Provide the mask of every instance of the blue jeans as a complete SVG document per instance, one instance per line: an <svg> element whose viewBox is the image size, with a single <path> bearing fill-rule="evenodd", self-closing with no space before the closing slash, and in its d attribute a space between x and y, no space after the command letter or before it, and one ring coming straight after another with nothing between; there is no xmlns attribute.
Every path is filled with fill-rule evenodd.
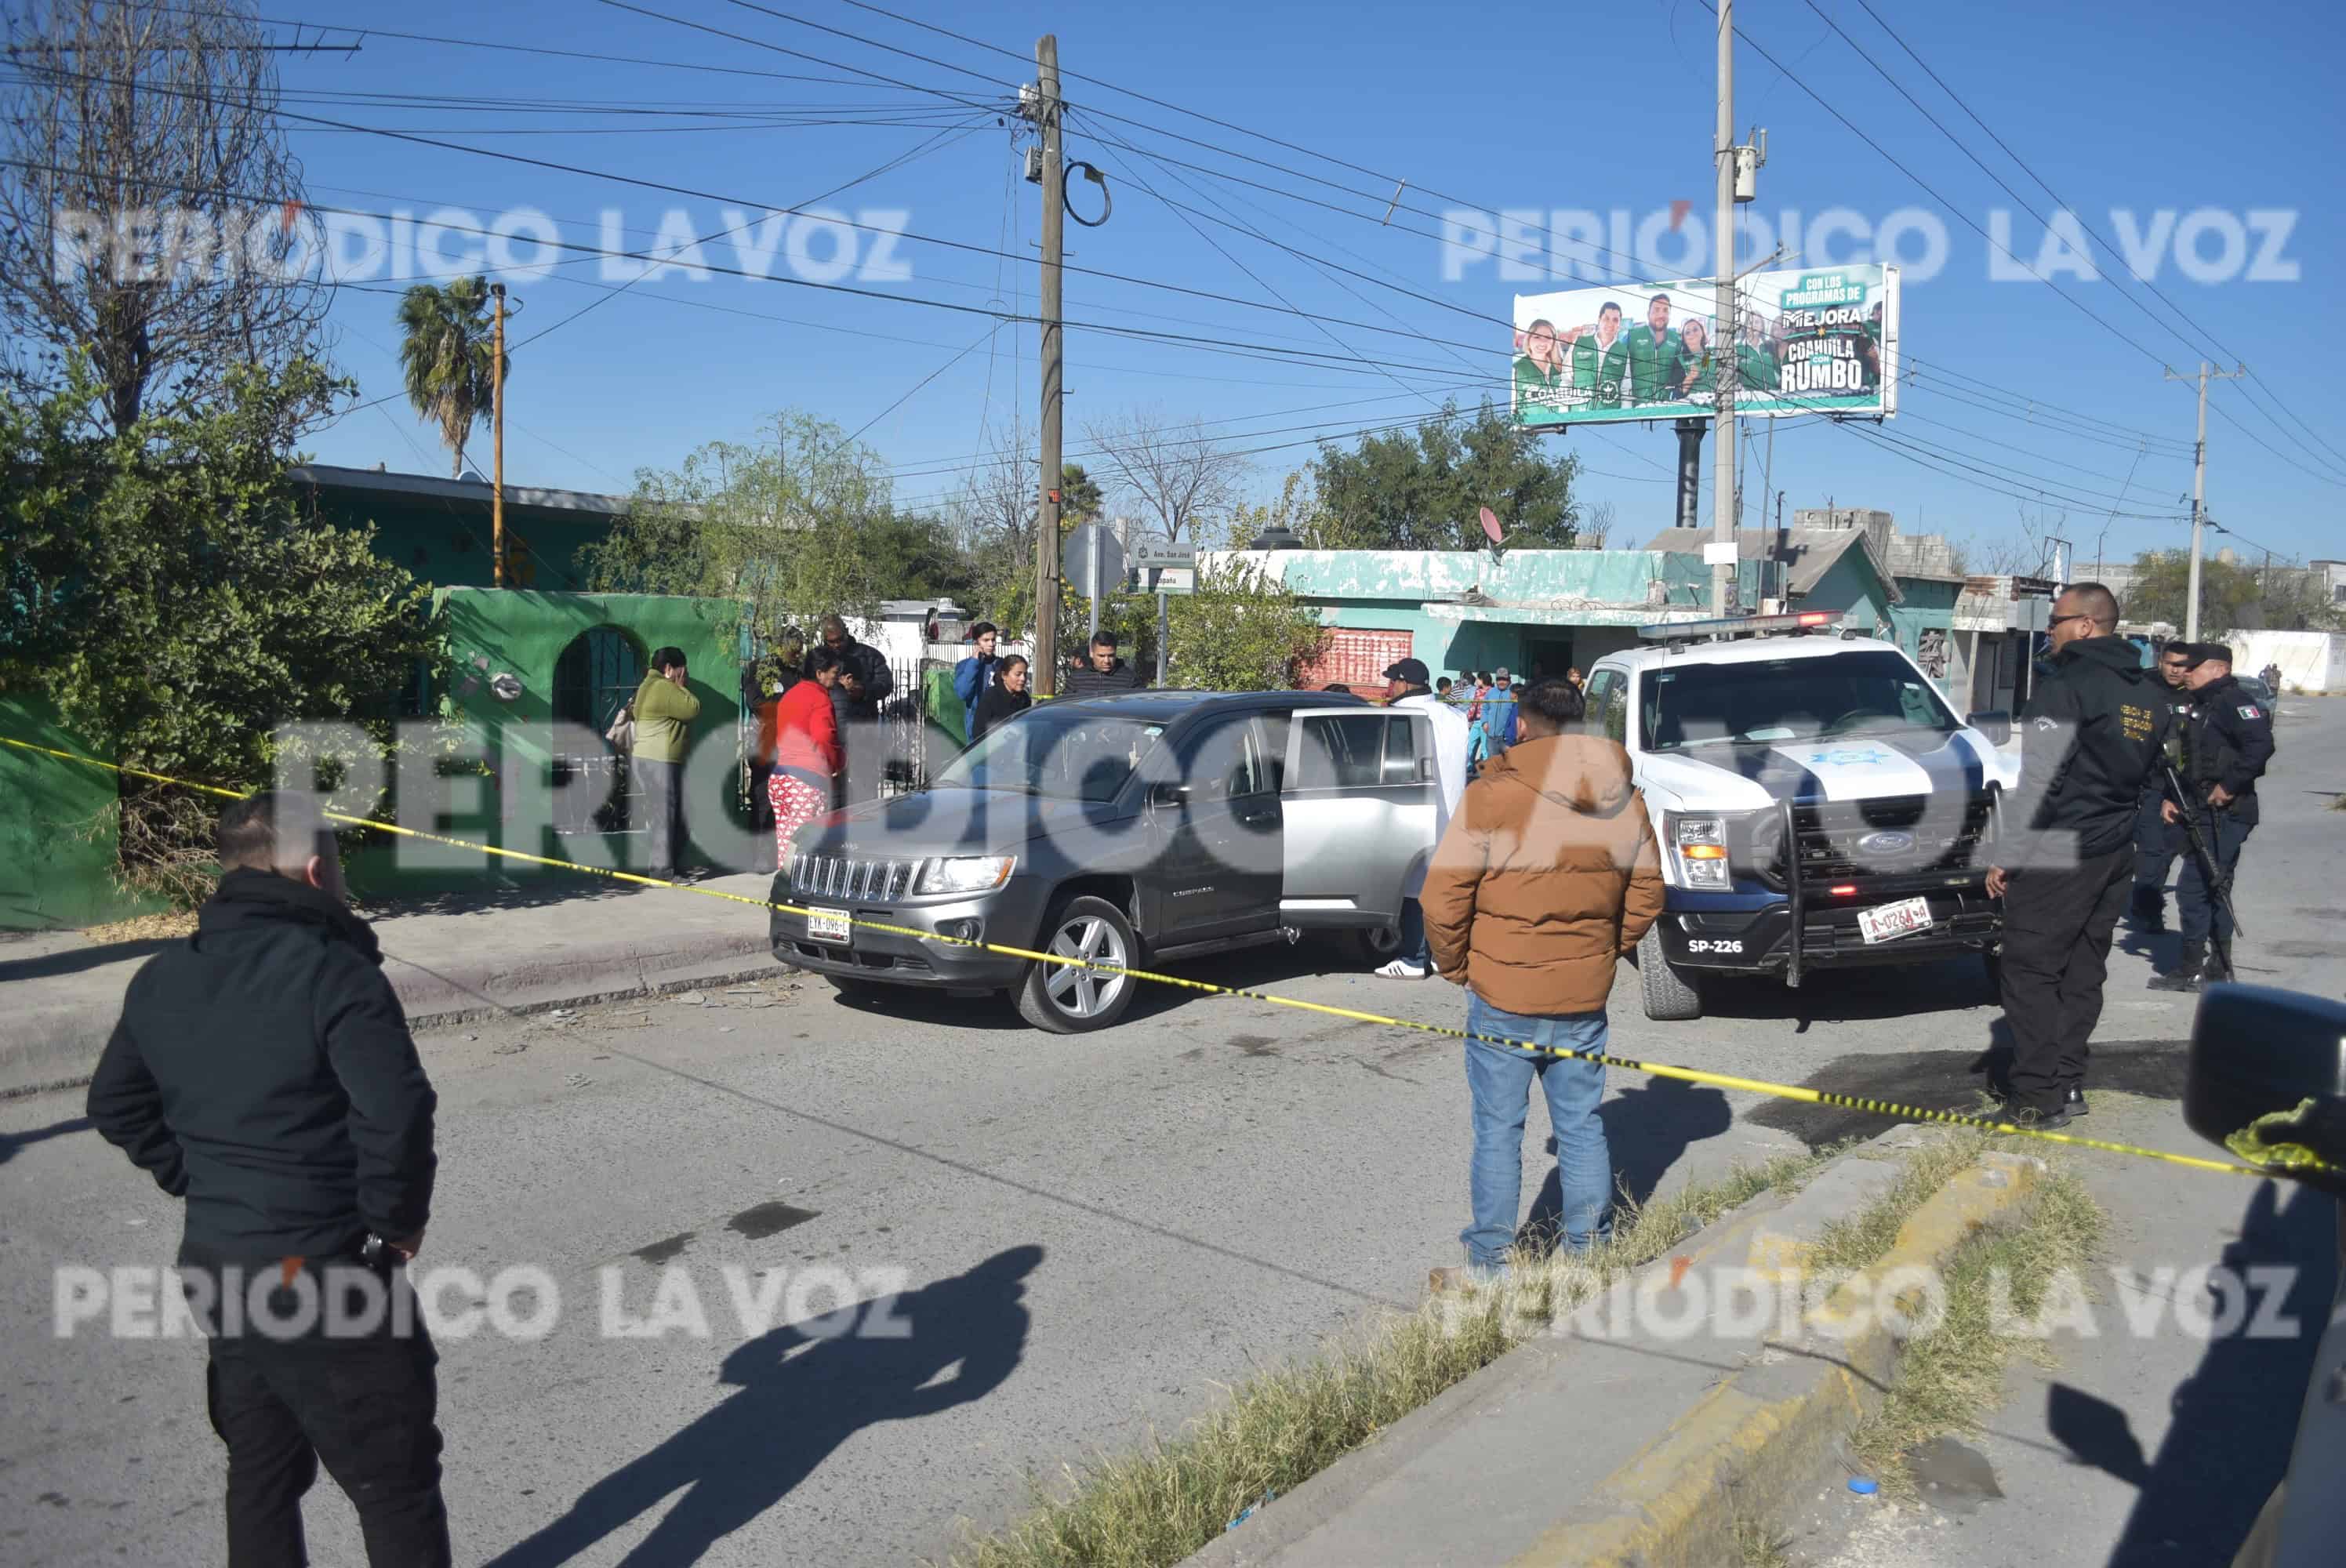
<svg viewBox="0 0 2346 1568"><path fill-rule="evenodd" d="M1545 1087L1557 1158L1563 1246L1573 1252L1584 1249L1610 1234L1609 1205L1613 1178L1605 1129L1596 1113L1604 1091L1605 1069L1599 1064L1530 1054L1471 1040L1465 1044L1465 1066L1472 1104L1474 1143L1469 1172L1473 1222L1461 1235L1470 1269L1496 1269L1517 1234L1522 1172L1522 1142L1533 1080ZM1561 1018L1515 1015L1470 993L1466 1025L1472 1033L1586 1052L1603 1053L1609 1036L1603 1012Z"/></svg>
<svg viewBox="0 0 2346 1568"><path fill-rule="evenodd" d="M1429 938L1424 922L1422 903L1417 899L1404 899L1400 921L1398 958L1423 969L1431 970L1433 966Z"/></svg>

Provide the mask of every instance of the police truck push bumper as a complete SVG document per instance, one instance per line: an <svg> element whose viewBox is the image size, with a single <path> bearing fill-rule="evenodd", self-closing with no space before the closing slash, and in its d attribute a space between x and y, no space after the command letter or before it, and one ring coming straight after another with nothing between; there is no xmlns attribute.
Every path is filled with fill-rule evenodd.
<svg viewBox="0 0 2346 1568"><path fill-rule="evenodd" d="M1701 894L1669 889L1658 927L1665 958L1674 966L1720 972L1781 973L1795 983L1805 969L1906 962L1993 948L2000 939L2000 910L1985 892L1980 874L1879 880L1879 883L1848 891L1804 889L1796 893ZM1860 926L1859 912L1913 897L1926 900L1930 925L1889 940L1867 943Z"/></svg>

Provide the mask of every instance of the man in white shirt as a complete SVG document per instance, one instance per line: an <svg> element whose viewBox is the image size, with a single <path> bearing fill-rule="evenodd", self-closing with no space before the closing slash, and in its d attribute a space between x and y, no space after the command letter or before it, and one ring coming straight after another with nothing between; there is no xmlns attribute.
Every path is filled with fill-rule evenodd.
<svg viewBox="0 0 2346 1568"><path fill-rule="evenodd" d="M1384 671L1389 706L1424 711L1432 727L1437 781L1437 815L1434 841L1438 843L1456 811L1465 789L1470 726L1464 712L1433 695L1427 665L1413 657L1396 662ZM1419 897L1426 872L1423 862L1414 869L1404 896L1401 930L1402 944L1398 956L1375 972L1388 978L1423 979L1433 971Z"/></svg>

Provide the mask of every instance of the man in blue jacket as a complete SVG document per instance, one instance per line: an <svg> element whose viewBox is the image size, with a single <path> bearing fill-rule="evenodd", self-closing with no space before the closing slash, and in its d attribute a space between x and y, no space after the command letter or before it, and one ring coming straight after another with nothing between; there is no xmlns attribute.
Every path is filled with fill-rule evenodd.
<svg viewBox="0 0 2346 1568"><path fill-rule="evenodd" d="M1516 694L1508 670L1503 667L1494 671L1494 687L1484 706L1484 724L1488 755L1497 756L1515 742L1518 733Z"/></svg>
<svg viewBox="0 0 2346 1568"><path fill-rule="evenodd" d="M964 738L968 738L974 728L975 707L993 680L994 673L1000 661L996 656L997 628L993 623L979 621L972 630L976 653L958 662L954 672L954 690L964 706Z"/></svg>

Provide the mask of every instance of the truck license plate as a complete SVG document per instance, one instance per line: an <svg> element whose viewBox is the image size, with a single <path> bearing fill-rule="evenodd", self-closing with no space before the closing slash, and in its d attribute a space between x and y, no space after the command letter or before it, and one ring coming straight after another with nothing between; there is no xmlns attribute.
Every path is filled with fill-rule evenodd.
<svg viewBox="0 0 2346 1568"><path fill-rule="evenodd" d="M1868 944L1882 942L1930 927L1933 923L1926 898L1915 897L1858 911L1858 920L1863 942Z"/></svg>
<svg viewBox="0 0 2346 1568"><path fill-rule="evenodd" d="M847 911L811 907L807 914L808 934L811 940L845 944L849 942L852 926L851 916Z"/></svg>

